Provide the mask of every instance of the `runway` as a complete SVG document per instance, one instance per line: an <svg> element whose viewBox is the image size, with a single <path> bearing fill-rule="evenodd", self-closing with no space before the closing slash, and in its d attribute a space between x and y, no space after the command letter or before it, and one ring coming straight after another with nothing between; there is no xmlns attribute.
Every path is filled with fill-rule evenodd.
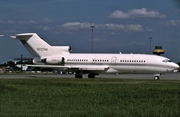
<svg viewBox="0 0 180 117"><path fill-rule="evenodd" d="M74 74L55 74L47 73L43 74L34 73L30 74L0 74L0 79L6 79L21 78L25 78L23 79L30 78L73 78L75 77ZM147 79L151 80L151 79L153 80L154 79L153 74L101 74L98 76L95 77L98 78L111 78L128 79ZM160 80L180 80L180 72L176 72L178 73L173 73L163 74L160 76ZM88 76L87 75L83 75L83 78L88 78Z"/></svg>

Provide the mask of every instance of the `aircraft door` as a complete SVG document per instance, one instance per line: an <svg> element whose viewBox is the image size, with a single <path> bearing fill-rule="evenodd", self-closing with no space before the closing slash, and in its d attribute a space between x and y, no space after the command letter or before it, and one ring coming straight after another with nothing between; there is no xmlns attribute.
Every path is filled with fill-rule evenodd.
<svg viewBox="0 0 180 117"><path fill-rule="evenodd" d="M117 58L116 57L112 57L111 62L112 65L116 65L116 62Z"/></svg>

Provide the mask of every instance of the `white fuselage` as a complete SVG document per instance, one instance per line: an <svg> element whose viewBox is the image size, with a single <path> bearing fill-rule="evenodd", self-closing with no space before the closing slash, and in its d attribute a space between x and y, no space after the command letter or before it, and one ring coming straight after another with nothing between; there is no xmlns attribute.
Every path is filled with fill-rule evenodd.
<svg viewBox="0 0 180 117"><path fill-rule="evenodd" d="M88 72L88 73L92 72L93 73L95 72L100 73L104 72L105 73L154 73L152 74L160 73L171 72L176 68L178 68L178 65L172 62L167 58L159 56L154 55L138 54L74 54L70 53L72 54L62 54L58 56L65 58L63 66L65 67L74 68L83 68L81 69Z"/></svg>

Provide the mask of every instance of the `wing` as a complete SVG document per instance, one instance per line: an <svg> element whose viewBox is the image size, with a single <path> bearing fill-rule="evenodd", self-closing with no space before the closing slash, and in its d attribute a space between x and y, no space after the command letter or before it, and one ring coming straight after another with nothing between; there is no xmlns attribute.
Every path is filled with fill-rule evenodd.
<svg viewBox="0 0 180 117"><path fill-rule="evenodd" d="M80 65L70 66L66 66L52 65L26 65L32 67L48 68L49 68L61 70L74 71L85 71L87 73L99 73L106 72L109 68L109 66L103 66L105 65L100 66L94 65Z"/></svg>

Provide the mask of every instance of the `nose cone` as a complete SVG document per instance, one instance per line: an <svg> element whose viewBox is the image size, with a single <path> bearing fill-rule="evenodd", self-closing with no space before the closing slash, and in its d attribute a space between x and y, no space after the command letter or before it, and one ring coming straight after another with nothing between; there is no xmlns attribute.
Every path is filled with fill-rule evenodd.
<svg viewBox="0 0 180 117"><path fill-rule="evenodd" d="M175 65L176 69L180 68L180 66L177 64Z"/></svg>
<svg viewBox="0 0 180 117"><path fill-rule="evenodd" d="M166 69L166 72L171 72L178 71L179 65L173 62L169 62L169 63Z"/></svg>
<svg viewBox="0 0 180 117"><path fill-rule="evenodd" d="M172 63L172 70L176 70L180 68L180 66L178 64L174 63Z"/></svg>

